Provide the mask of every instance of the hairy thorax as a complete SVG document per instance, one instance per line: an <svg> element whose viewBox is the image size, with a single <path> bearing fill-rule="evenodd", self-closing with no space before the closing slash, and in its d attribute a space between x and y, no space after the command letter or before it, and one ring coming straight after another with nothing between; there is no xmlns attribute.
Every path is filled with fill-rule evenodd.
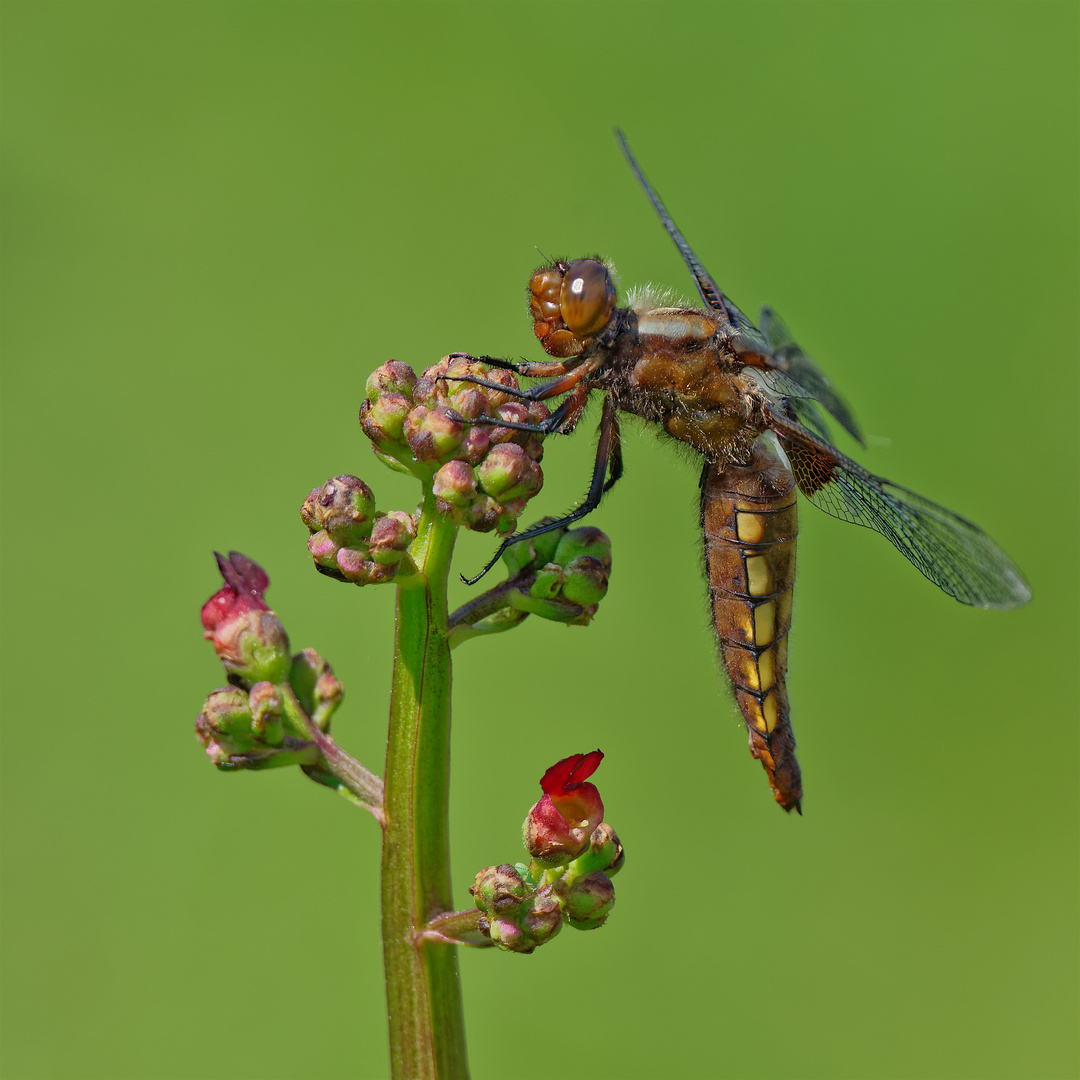
<svg viewBox="0 0 1080 1080"><path fill-rule="evenodd" d="M765 426L755 419L755 403L760 394L752 378L741 373L742 366L724 344L718 319L703 311L681 308L650 308L626 312L627 323L608 371L608 388L618 408L661 425L672 437L689 444L715 462L746 462L751 446Z"/></svg>

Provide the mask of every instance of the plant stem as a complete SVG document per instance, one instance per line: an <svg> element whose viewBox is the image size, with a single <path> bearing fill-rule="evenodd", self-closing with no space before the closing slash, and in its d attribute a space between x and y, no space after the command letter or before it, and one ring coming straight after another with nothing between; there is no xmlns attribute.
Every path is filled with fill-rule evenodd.
<svg viewBox="0 0 1080 1080"><path fill-rule="evenodd" d="M416 540L409 550L420 572L397 590L394 669L385 778L382 883L382 921L392 1072L400 1080L455 1080L468 1077L462 1004L455 945L429 938L421 941L418 935L433 917L453 909L449 857L450 690L451 670L448 642L447 578L456 527L437 511L433 494L427 485Z"/></svg>

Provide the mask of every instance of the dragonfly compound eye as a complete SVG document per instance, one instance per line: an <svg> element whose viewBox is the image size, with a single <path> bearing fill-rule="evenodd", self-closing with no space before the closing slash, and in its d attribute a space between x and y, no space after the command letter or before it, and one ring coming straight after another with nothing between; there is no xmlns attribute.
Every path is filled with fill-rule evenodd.
<svg viewBox="0 0 1080 1080"><path fill-rule="evenodd" d="M589 259L581 259L570 262L563 278L560 294L560 304L562 317L568 329L579 338L593 335L607 324L615 310L616 300L615 290L606 266L597 260Z"/></svg>

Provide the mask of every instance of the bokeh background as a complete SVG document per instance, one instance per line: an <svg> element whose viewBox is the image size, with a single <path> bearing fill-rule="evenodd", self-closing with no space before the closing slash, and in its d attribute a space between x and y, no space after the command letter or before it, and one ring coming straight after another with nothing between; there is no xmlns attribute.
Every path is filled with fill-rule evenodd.
<svg viewBox="0 0 1080 1080"><path fill-rule="evenodd" d="M1078 9L1075 4L477 4L4 3L3 28L3 1072L4 1077L219 1078L381 1077L387 1072L378 916L379 832L367 816L292 773L223 776L212 769L191 734L202 697L222 680L196 616L217 583L211 550L236 548L262 561L295 647L318 647L346 683L335 732L358 757L382 770L393 590L343 587L312 572L297 509L309 488L342 471L366 477L386 509L415 501L410 486L377 464L355 425L366 373L391 356L422 368L452 349L537 358L523 293L538 254L610 256L623 281L693 288L610 134L617 122L708 268L743 308L772 302L848 398L872 439L865 464L976 519L1012 553L1033 583L1035 602L1010 614L967 610L933 589L880 538L804 507L789 685L806 786L805 817L788 818L773 803L715 663L699 566L695 463L639 426L627 433L627 477L593 517L615 540L613 590L589 630L538 623L456 654L453 826L457 902L481 865L519 858L518 826L552 760L600 745L608 755L596 779L629 854L612 920L596 934L565 933L531 958L478 951L461 955L473 1075L629 1077L1069 1077L1077 1075L1077 614ZM536 516L569 509L587 487L592 421L570 439L550 441ZM482 566L493 541L464 535L458 568Z"/></svg>

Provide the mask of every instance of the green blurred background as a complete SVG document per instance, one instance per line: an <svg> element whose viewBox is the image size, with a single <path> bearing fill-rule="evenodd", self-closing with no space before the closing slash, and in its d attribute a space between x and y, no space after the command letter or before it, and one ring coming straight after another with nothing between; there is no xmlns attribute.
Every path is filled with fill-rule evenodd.
<svg viewBox="0 0 1080 1080"><path fill-rule="evenodd" d="M5 3L3 7L4 448L3 1075L7 1077L382 1077L387 1072L377 899L379 832L368 817L293 774L216 774L191 735L202 697L222 680L196 615L217 584L211 550L236 548L262 561L295 647L317 646L346 683L335 732L358 757L382 770L393 590L345 588L312 572L297 509L308 489L340 471L362 474L388 509L415 500L410 486L375 463L355 424L367 372L391 356L422 368L452 349L538 357L523 299L538 254L610 256L626 285L648 280L692 292L687 275L619 153L610 128L618 122L707 267L746 310L772 302L848 398L872 439L865 464L981 522L1026 569L1037 599L1011 614L967 610L933 589L881 539L804 507L789 685L806 787L805 818L788 818L773 803L715 664L699 567L695 464L636 425L626 435L627 478L592 519L615 539L614 587L589 630L539 623L457 654L452 828L457 902L480 865L519 858L518 826L552 760L600 745L608 756L596 779L629 854L612 920L600 933L564 935L531 958L472 951L461 959L474 1076L711 1077L1069 1077L1077 1075L1077 602L1078 7L1074 4L355 4ZM593 423L549 447L535 516L567 510L585 491ZM493 541L464 535L457 567L479 569Z"/></svg>

